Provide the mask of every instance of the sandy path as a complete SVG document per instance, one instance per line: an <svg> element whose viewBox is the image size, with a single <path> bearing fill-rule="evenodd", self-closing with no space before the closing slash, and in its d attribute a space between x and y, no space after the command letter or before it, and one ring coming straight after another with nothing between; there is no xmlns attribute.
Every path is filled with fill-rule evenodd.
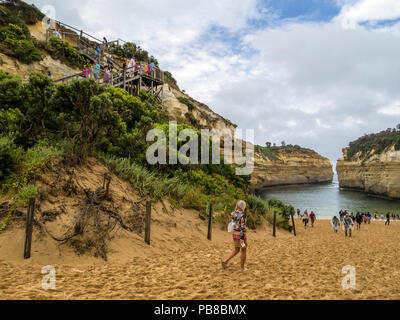
<svg viewBox="0 0 400 320"><path fill-rule="evenodd" d="M342 231L338 234L333 233L329 221L319 221L314 229L309 228L306 230L298 225L298 237L279 231L277 238L272 238L269 228L250 233L249 240L248 265L250 272L239 274L239 257L235 258L227 270L221 270L220 260L228 254L231 248L229 233L214 229L214 238L212 242L204 241L205 223L198 224L192 216L192 228L177 227L174 239L166 239L168 232L157 228L151 248L146 247L139 238L135 244L136 256L124 260L111 258L108 263L102 261L84 258L64 263L58 260L54 262L57 272L57 290L44 291L41 287L41 269L46 261L25 261L21 260L7 261L0 255L0 299L7 299L400 299L400 260L398 247L400 242L400 223L394 223L389 227L384 227L384 222L374 222L370 225L363 225L361 231L356 231L352 239L345 238ZM355 290L343 290L341 285L342 277L342 268L347 265L355 266L357 274Z"/></svg>

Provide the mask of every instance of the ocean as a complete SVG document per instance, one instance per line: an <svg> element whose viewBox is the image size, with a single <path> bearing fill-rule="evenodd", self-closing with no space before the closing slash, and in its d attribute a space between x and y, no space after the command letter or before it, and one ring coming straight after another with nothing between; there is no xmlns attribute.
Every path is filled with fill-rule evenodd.
<svg viewBox="0 0 400 320"><path fill-rule="evenodd" d="M400 214L400 201L392 200L388 200L371 196L361 192L355 191L340 190L337 180L332 183L328 184L300 185L271 187L259 192L258 195L265 199L275 198L282 201L288 205L292 205L295 209L299 208L303 214L306 208L310 214L311 210L321 219L330 219L342 209L351 212L369 212L373 215L376 211L380 214L393 213Z"/></svg>

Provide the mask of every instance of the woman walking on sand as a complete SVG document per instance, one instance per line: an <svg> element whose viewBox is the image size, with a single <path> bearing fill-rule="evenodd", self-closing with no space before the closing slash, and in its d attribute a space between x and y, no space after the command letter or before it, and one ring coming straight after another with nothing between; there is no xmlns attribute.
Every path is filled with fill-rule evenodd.
<svg viewBox="0 0 400 320"><path fill-rule="evenodd" d="M307 210L306 210L303 215L302 218L303 224L304 222L304 227L307 228L307 225L309 221L309 216Z"/></svg>
<svg viewBox="0 0 400 320"><path fill-rule="evenodd" d="M231 215L230 221L234 223L233 236L234 250L225 261L222 261L222 266L225 270L229 262L234 257L241 251L241 272L249 271L245 266L246 261L247 241L246 231L247 225L247 219L245 211L246 207L246 203L241 200L237 204L235 210Z"/></svg>

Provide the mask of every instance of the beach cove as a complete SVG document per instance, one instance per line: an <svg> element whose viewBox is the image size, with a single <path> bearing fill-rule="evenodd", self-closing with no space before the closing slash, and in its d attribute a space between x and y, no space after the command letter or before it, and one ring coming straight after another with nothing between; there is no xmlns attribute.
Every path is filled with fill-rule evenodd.
<svg viewBox="0 0 400 320"><path fill-rule="evenodd" d="M124 233L114 240L108 263L87 255L77 256L68 246L58 246L45 237L39 241L34 233L33 257L29 260L23 260L23 230L0 235L0 270L2 277L0 288L0 299L185 299L307 299L400 299L400 262L398 245L400 241L400 223L394 223L387 227L381 221L372 221L371 225L362 225L361 230L355 230L352 238L346 238L342 230L337 234L333 232L329 221L317 221L315 227L304 229L299 219L295 219L297 236L279 229L276 238L272 238L272 228L266 225L256 231L249 231L248 272L239 274L239 259L234 259L227 270L222 270L220 261L232 250L231 234L215 226L212 241L206 240L207 222L200 221L195 211L176 211L167 223L161 220L161 209L154 214L155 221L151 246L147 246L139 236L132 237L129 233ZM56 290L43 290L41 269L46 265L55 266L57 274ZM356 290L345 290L341 287L345 275L341 272L345 266L353 266L356 271Z"/></svg>

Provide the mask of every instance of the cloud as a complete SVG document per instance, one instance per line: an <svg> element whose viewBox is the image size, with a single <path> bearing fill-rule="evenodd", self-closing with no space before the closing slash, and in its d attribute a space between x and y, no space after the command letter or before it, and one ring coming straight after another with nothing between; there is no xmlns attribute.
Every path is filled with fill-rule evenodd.
<svg viewBox="0 0 400 320"><path fill-rule="evenodd" d="M398 35L391 33L382 33L377 30L368 30L362 27L352 30L344 29L337 21L328 23L294 23L278 28L268 28L257 32L247 39L248 45L256 49L259 54L246 62L246 66L263 71L256 75L248 75L233 83L227 82L211 101L218 112L230 115L232 120L244 128L256 128L256 143L263 145L267 141L291 143L313 148L333 160L339 157L342 149L351 141L366 133L375 132L396 124L395 120L386 113L378 112L378 106L387 105L400 99L400 93L397 86L400 80L400 61L396 58L400 48ZM288 126L288 121L295 121L297 126Z"/></svg>
<svg viewBox="0 0 400 320"><path fill-rule="evenodd" d="M378 108L378 113L385 115L394 116L400 116L400 100L396 101L394 101L391 105L383 107L379 109Z"/></svg>
<svg viewBox="0 0 400 320"><path fill-rule="evenodd" d="M361 0L356 2L352 1L346 3L342 3L343 5L341 12L337 19L343 22L344 24L354 28L356 24L362 22L371 21L394 20L400 18L400 2L397 0Z"/></svg>

